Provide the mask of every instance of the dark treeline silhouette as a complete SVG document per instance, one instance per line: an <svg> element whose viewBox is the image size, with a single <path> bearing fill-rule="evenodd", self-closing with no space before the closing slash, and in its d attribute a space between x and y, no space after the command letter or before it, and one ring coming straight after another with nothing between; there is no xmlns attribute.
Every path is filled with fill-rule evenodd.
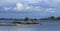
<svg viewBox="0 0 60 31"><path fill-rule="evenodd" d="M60 17L57 17L51 16L47 18L42 18L39 20L60 20Z"/></svg>
<svg viewBox="0 0 60 31"><path fill-rule="evenodd" d="M23 19L11 18L0 18L0 20L23 20Z"/></svg>
<svg viewBox="0 0 60 31"><path fill-rule="evenodd" d="M51 16L47 18L37 18L39 19L35 18L34 19L32 18L25 17L25 19L21 19L13 18L0 18L0 20L22 20L26 21L31 20L31 21L40 19L41 20L60 20L60 17L57 17Z"/></svg>

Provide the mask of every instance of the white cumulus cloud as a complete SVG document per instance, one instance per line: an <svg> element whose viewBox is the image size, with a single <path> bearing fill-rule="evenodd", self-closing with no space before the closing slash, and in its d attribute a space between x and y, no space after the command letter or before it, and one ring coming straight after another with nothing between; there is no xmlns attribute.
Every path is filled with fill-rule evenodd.
<svg viewBox="0 0 60 31"><path fill-rule="evenodd" d="M12 8L4 7L4 11L5 9L6 11L11 9Z"/></svg>
<svg viewBox="0 0 60 31"><path fill-rule="evenodd" d="M22 10L24 5L23 4L18 2L16 5L17 10Z"/></svg>
<svg viewBox="0 0 60 31"><path fill-rule="evenodd" d="M24 9L31 9L31 7L27 7Z"/></svg>
<svg viewBox="0 0 60 31"><path fill-rule="evenodd" d="M57 8L47 8L46 10L47 12L51 12L54 13L56 9Z"/></svg>

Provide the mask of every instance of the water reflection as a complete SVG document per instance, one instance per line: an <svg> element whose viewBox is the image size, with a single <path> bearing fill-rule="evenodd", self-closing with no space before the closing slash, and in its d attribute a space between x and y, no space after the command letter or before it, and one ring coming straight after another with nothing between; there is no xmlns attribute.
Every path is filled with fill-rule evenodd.
<svg viewBox="0 0 60 31"><path fill-rule="evenodd" d="M41 25L37 24L33 24L27 25L28 24L24 25L12 26L0 26L0 31L60 31L60 21L39 21L37 22L43 24Z"/></svg>

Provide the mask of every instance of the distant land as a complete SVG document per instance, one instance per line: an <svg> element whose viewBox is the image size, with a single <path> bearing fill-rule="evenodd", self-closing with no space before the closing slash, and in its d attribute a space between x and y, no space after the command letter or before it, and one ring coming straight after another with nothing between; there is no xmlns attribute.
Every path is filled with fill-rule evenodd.
<svg viewBox="0 0 60 31"><path fill-rule="evenodd" d="M34 18L30 18L26 17L22 19L18 18L20 19L14 18L0 18L0 20L12 20L12 22L10 23L15 24L39 24L35 21L40 20L50 20L48 21L53 20L53 21L56 20L60 20L60 17L59 17L49 16L51 17L43 18L37 18L39 19L36 18L32 19Z"/></svg>
<svg viewBox="0 0 60 31"><path fill-rule="evenodd" d="M36 21L36 19L32 19L27 17L23 19L22 19L10 18L0 18L0 20L11 20L13 21L9 23L16 24L38 24ZM2 21L1 23L3 23Z"/></svg>
<svg viewBox="0 0 60 31"><path fill-rule="evenodd" d="M22 20L26 19L33 20L60 20L60 17L49 16L51 17L43 18L37 18L39 19L35 18L30 18L26 17L22 19L21 18L17 19L19 18L0 18L0 20Z"/></svg>
<svg viewBox="0 0 60 31"><path fill-rule="evenodd" d="M51 17L44 18L40 18L40 20L60 20L60 17L49 16Z"/></svg>

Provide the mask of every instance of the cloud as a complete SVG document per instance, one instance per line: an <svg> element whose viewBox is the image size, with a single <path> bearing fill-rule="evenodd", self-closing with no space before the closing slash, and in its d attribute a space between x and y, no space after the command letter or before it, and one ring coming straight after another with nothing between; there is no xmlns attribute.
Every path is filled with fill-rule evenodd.
<svg viewBox="0 0 60 31"><path fill-rule="evenodd" d="M6 7L3 9L6 11L11 9L12 8Z"/></svg>
<svg viewBox="0 0 60 31"><path fill-rule="evenodd" d="M6 0L6 2L3 2L7 5L9 5L5 7L10 7L15 10L18 11L42 11L51 12L57 10L54 8L58 8L60 11L60 0L12 0L14 1L10 0ZM11 10L9 8L5 8L5 10ZM6 4L7 2L10 3L11 5ZM4 0L0 1L2 5L3 1ZM13 3L17 5L13 5L12 3L15 2ZM5 5L4 4L4 6L5 6ZM14 6L11 6L12 5Z"/></svg>
<svg viewBox="0 0 60 31"><path fill-rule="evenodd" d="M47 8L46 11L48 12L52 12L52 13L56 12L56 8Z"/></svg>
<svg viewBox="0 0 60 31"><path fill-rule="evenodd" d="M31 9L31 7L27 7L24 9Z"/></svg>
<svg viewBox="0 0 60 31"><path fill-rule="evenodd" d="M17 10L22 10L23 8L23 4L18 2L16 5Z"/></svg>
<svg viewBox="0 0 60 31"><path fill-rule="evenodd" d="M52 8L47 8L46 11L52 11L54 9Z"/></svg>
<svg viewBox="0 0 60 31"><path fill-rule="evenodd" d="M41 7L39 6L34 6L36 7L30 6L26 6L25 9L25 11L41 11Z"/></svg>
<svg viewBox="0 0 60 31"><path fill-rule="evenodd" d="M30 3L38 3L42 1L43 0L27 0L29 4Z"/></svg>
<svg viewBox="0 0 60 31"><path fill-rule="evenodd" d="M32 12L35 13L33 12L37 13L38 15L42 15L43 14L44 16L44 14L47 15L51 16L49 15L59 14L60 12L60 0L9 0L11 1L7 0L4 0L0 1L0 7L1 7L0 11L4 9L5 11L9 10L15 12L15 11L19 12L23 11L24 12ZM43 13L41 14L38 13ZM5 1L6 1L6 2L5 3ZM3 8L4 7L6 8ZM11 7L11 8L10 9L10 7Z"/></svg>

